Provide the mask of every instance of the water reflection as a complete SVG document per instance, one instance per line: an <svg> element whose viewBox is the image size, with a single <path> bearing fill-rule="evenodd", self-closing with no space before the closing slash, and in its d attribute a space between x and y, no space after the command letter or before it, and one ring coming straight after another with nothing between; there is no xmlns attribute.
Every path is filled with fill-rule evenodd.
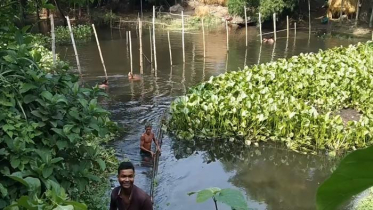
<svg viewBox="0 0 373 210"><path fill-rule="evenodd" d="M309 155L303 155L284 149L275 147L274 145L265 147L247 147L227 141L214 141L204 142L175 142L173 149L176 159L182 159L202 152L203 160L207 165L213 162L220 162L226 173L234 174L227 180L233 185L245 191L249 199L254 200L259 203L263 202L267 204L267 209L315 209L315 196L319 183L323 181L330 173L331 169L335 167L335 162L329 160L324 157Z"/></svg>

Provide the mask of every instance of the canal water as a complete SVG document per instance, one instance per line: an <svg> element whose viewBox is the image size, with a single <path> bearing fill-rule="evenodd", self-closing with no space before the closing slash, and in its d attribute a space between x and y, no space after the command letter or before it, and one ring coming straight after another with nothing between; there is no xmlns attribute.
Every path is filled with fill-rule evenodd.
<svg viewBox="0 0 373 210"><path fill-rule="evenodd" d="M170 65L167 31L160 29L156 30L157 70L152 69L149 63L144 59L144 73L142 81L129 81L127 75L130 70L129 51L126 40L126 30L131 30L134 73L139 74L139 40L134 26L120 30L98 29L98 34L102 51L109 77L110 86L106 91L110 97L101 101L102 105L112 113L112 119L127 131L111 144L120 160L127 158L134 162L136 169L135 184L149 193L151 184L155 185L154 198L157 209L181 210L198 209L214 209L213 200L202 203L195 203L195 195L187 196L187 192L196 191L209 187L230 188L238 189L245 195L250 209L315 209L315 195L317 188L330 174L335 164L326 157L310 155L301 155L274 145L261 145L257 147L246 147L225 142L179 142L166 132L163 137L162 155L160 157L158 175L152 184L151 176L152 163L141 158L139 154L140 137L144 130L144 126L148 121L154 125L153 130L157 130L158 122L163 112L168 111L171 103L176 97L185 94L188 88L207 80L211 77L230 71L238 71L245 66L274 61L280 58L287 58L301 53L312 52L337 46L353 44L365 40L324 39L311 35L307 32L297 31L296 38L292 32L287 40L286 32L277 34L278 39L275 45L261 44L255 27L248 27L248 47L245 47L245 31L232 28L229 33L229 53L226 49L226 34L225 29L206 32L206 58L203 58L203 38L201 32L186 32L185 39L186 64L183 64L181 35L180 31L170 31L172 50L173 66ZM77 47L85 83L93 86L100 83L104 78L104 73L95 41ZM72 47L59 46L58 50L61 58L70 61L72 66L76 66L75 59ZM143 35L144 54L150 59L150 41L148 26L146 26ZM223 204L219 204L219 209L231 209ZM113 187L118 185L113 175Z"/></svg>

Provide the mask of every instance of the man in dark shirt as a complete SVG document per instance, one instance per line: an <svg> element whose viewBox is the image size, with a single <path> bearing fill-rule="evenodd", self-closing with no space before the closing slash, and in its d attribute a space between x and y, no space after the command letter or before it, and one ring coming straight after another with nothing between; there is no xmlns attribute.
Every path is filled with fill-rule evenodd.
<svg viewBox="0 0 373 210"><path fill-rule="evenodd" d="M130 162L122 162L118 168L118 180L121 185L113 189L111 195L110 210L153 210L152 202L150 196L142 190L135 185L134 184L135 170L133 164Z"/></svg>

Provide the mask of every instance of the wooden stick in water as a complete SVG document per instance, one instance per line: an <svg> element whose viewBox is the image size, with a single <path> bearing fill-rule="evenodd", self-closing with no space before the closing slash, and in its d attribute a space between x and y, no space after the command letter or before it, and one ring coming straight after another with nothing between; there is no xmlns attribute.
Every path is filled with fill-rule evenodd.
<svg viewBox="0 0 373 210"><path fill-rule="evenodd" d="M244 7L245 17L245 27L246 41L246 48L248 45L248 35L247 20L247 13L246 6Z"/></svg>
<svg viewBox="0 0 373 210"><path fill-rule="evenodd" d="M154 56L154 62L155 70L157 70L157 61L156 52L156 48L155 33L155 6L153 6L153 40Z"/></svg>
<svg viewBox="0 0 373 210"><path fill-rule="evenodd" d="M202 17L202 27L203 37L203 41L204 55L204 59L206 56L206 52L205 37L204 23L204 19Z"/></svg>
<svg viewBox="0 0 373 210"><path fill-rule="evenodd" d="M358 23L359 12L360 0L357 1L356 11L355 26L356 28Z"/></svg>
<svg viewBox="0 0 373 210"><path fill-rule="evenodd" d="M182 19L182 43L183 57L183 63L185 63L185 47L184 42L185 44L184 35L184 18L183 11L181 11Z"/></svg>
<svg viewBox="0 0 373 210"><path fill-rule="evenodd" d="M309 18L309 31L311 31L311 19L310 6L310 0L308 0L308 4Z"/></svg>
<svg viewBox="0 0 373 210"><path fill-rule="evenodd" d="M262 43L263 40L262 35L262 28L261 17L261 13L259 13L259 23L260 37L260 42Z"/></svg>
<svg viewBox="0 0 373 210"><path fill-rule="evenodd" d="M287 38L289 38L289 17L287 15Z"/></svg>
<svg viewBox="0 0 373 210"><path fill-rule="evenodd" d="M143 74L143 56L142 41L142 23L140 18L138 18L139 24L139 35L140 49L139 47L140 55L140 74Z"/></svg>
<svg viewBox="0 0 373 210"><path fill-rule="evenodd" d="M226 32L227 46L227 51L229 51L229 34L228 23L229 22L225 21L226 25Z"/></svg>
<svg viewBox="0 0 373 210"><path fill-rule="evenodd" d="M68 16L66 16L66 18L68 25L69 29L72 42L73 46L73 47L75 54L77 65L78 70L80 75L82 74L81 72L81 68L78 55L76 46L73 33L72 28L70 22L70 20Z"/></svg>
<svg viewBox="0 0 373 210"><path fill-rule="evenodd" d="M56 63L56 54L55 49L56 51L55 42L55 33L54 22L54 18L53 14L50 14L51 27L51 31L52 45L52 53L54 66Z"/></svg>
<svg viewBox="0 0 373 210"><path fill-rule="evenodd" d="M133 73L133 69L132 54L132 46L131 35L131 31L129 31L129 39L130 53L130 69L132 75Z"/></svg>
<svg viewBox="0 0 373 210"><path fill-rule="evenodd" d="M296 36L296 31L297 33L296 29L297 25L295 21L294 26L294 36Z"/></svg>
<svg viewBox="0 0 373 210"><path fill-rule="evenodd" d="M170 39L170 35L169 31L167 31L168 39L169 48L170 58L170 64L172 67L172 55L171 46Z"/></svg>
<svg viewBox="0 0 373 210"><path fill-rule="evenodd" d="M278 40L277 39L276 28L276 13L273 13L273 23L274 33L273 31L274 35L274 41Z"/></svg>
<svg viewBox="0 0 373 210"><path fill-rule="evenodd" d="M151 66L153 66L153 56L152 41L152 35L151 28L149 25L149 30L150 44L150 51L151 57L150 55L151 62Z"/></svg>
<svg viewBox="0 0 373 210"><path fill-rule="evenodd" d="M108 79L107 73L104 61L101 50L98 38L96 31L95 26L93 23L92 26L96 40L98 49L99 51L100 58L103 66L106 79Z"/></svg>

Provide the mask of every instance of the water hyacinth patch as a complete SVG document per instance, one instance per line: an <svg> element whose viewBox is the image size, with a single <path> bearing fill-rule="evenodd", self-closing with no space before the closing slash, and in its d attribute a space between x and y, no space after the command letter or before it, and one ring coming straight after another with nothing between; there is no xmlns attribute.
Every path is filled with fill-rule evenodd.
<svg viewBox="0 0 373 210"><path fill-rule="evenodd" d="M331 154L340 151L365 147L370 144L373 130L373 75L373 42L362 43L345 48L339 47L316 53L301 54L288 59L279 59L278 61L265 64L256 65L238 72L232 72L213 77L208 81L190 89L187 95L177 98L171 105L170 129L181 139L192 139L199 138L204 139L229 138L234 137L247 144L252 142L265 141L283 142L291 150L314 153L318 149L331 151ZM351 109L362 115L358 121L346 121L338 113L345 109Z"/></svg>

